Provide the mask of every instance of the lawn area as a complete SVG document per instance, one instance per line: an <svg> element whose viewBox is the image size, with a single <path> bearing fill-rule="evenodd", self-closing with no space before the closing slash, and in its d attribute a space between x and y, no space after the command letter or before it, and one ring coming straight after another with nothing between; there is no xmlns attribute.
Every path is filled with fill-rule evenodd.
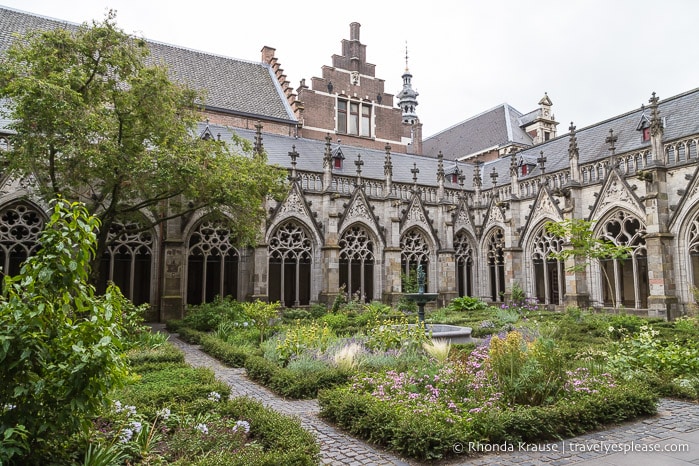
<svg viewBox="0 0 699 466"><path fill-rule="evenodd" d="M232 366L245 367L250 377L288 398L318 398L322 416L352 434L419 460L447 458L455 441L472 441L477 443L536 442L566 438L612 424L654 414L659 396L699 400L699 323L693 316L667 322L622 314L597 314L587 310L569 309L565 312L548 312L525 300L495 308L472 298L456 298L448 307L427 311L426 322L470 326L478 343L454 346L431 338L416 322L415 312L406 304L395 309L380 303L339 302L329 309L321 305L301 310L282 310L274 303L243 303L221 300L194 308L183 321L169 323L170 330L179 332L182 338L202 345L203 350Z"/></svg>

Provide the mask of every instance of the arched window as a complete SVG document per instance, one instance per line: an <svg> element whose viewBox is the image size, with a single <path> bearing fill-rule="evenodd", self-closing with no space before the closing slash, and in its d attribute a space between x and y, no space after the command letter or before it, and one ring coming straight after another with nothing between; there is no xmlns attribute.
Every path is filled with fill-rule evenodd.
<svg viewBox="0 0 699 466"><path fill-rule="evenodd" d="M456 283L459 296L474 296L473 285L473 276L474 254L472 245L467 236L464 232L458 232L454 239L456 268L457 272Z"/></svg>
<svg viewBox="0 0 699 466"><path fill-rule="evenodd" d="M372 242L365 229L358 226L353 226L343 233L339 243L340 248L340 270L339 272L340 284L345 286L347 292L353 295L357 294L361 297L362 301L371 301L373 297L374 257L374 247Z"/></svg>
<svg viewBox="0 0 699 466"><path fill-rule="evenodd" d="M0 151L5 151L9 150L9 141L6 137L0 136Z"/></svg>
<svg viewBox="0 0 699 466"><path fill-rule="evenodd" d="M106 290L107 282L111 281L119 287L123 295L137 305L150 302L152 256L153 237L150 231L141 231L141 225L134 223L123 224L116 222L111 225L109 233L107 248L100 264L100 278L97 284L97 291L102 294Z"/></svg>
<svg viewBox="0 0 699 466"><path fill-rule="evenodd" d="M7 275L13 276L19 274L22 263L39 248L39 237L44 226L43 218L36 210L25 204L15 204L0 211L0 277Z"/></svg>
<svg viewBox="0 0 699 466"><path fill-rule="evenodd" d="M189 239L187 265L187 303L194 305L212 301L216 296L223 297L230 296L237 300L239 253L232 243L229 230L217 222L203 221Z"/></svg>
<svg viewBox="0 0 699 466"><path fill-rule="evenodd" d="M688 236L688 249L692 274L692 284L695 289L699 290L699 214L692 221L689 227Z"/></svg>
<svg viewBox="0 0 699 466"><path fill-rule="evenodd" d="M310 304L311 267L312 261L312 243L302 226L293 221L288 221L277 228L270 240L269 247L269 301L279 301L284 307L295 307Z"/></svg>
<svg viewBox="0 0 699 466"><path fill-rule="evenodd" d="M623 259L608 259L600 261L602 276L603 301L606 306L621 305L631 308L647 308L649 291L647 256L644 236L645 232L645 227L639 219L629 213L620 210L613 214L604 224L599 234L603 238L617 245L626 245L632 248L630 257Z"/></svg>
<svg viewBox="0 0 699 466"><path fill-rule="evenodd" d="M546 232L543 225L533 239L532 250L532 257L534 269L534 276L536 296L539 302L547 304L563 304L563 297L565 293L565 271L563 262L549 257L550 253L558 253L562 250L563 239L557 237Z"/></svg>
<svg viewBox="0 0 699 466"><path fill-rule="evenodd" d="M488 238L486 245L487 263L489 276L490 296L492 301L504 301L505 282L504 261L504 231L500 228L496 228Z"/></svg>
<svg viewBox="0 0 699 466"><path fill-rule="evenodd" d="M400 242L401 253L402 283L404 287L410 284L417 286L417 266L422 264L422 268L428 278L429 276L428 271L429 261L429 247L425 237L421 231L416 228L412 228L403 235ZM428 280L426 277L425 292L428 292ZM401 291L406 292L411 290L404 289Z"/></svg>

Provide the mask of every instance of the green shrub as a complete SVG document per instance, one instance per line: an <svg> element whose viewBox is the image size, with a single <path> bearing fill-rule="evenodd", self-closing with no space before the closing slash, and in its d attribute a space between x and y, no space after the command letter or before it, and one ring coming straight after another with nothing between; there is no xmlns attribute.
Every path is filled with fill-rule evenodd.
<svg viewBox="0 0 699 466"><path fill-rule="evenodd" d="M474 297L465 296L463 297L454 298L447 307L451 311L459 312L482 311L488 308L488 304L484 302L478 298Z"/></svg>
<svg viewBox="0 0 699 466"><path fill-rule="evenodd" d="M22 457L21 464L45 463L49 461L61 461L57 455L63 443L87 424L89 419L99 411L109 391L123 383L126 376L126 361L123 354L125 335L123 313L130 305L115 286L109 286L104 296L96 296L94 288L88 284L91 260L95 251L98 220L88 215L84 206L59 199L52 202L53 213L40 238L41 249L23 263L19 276L5 276L0 309L0 431L8 436L0 444L3 456ZM15 439L15 447L23 451L7 453L8 441ZM26 441L19 441L24 433Z"/></svg>
<svg viewBox="0 0 699 466"><path fill-rule="evenodd" d="M201 349L205 352L227 365L231 367L244 367L246 359L257 352L252 348L247 346L238 346L222 340L212 335L205 335L200 338Z"/></svg>
<svg viewBox="0 0 699 466"><path fill-rule="evenodd" d="M271 459L277 458L277 462L261 463L272 465L286 464L293 465L318 465L320 449L315 437L309 432L302 428L299 420L281 414L269 408L264 407L260 402L244 397L240 397L232 400L221 408L222 414L231 416L240 419L246 419L255 420L252 426L255 440L261 444Z"/></svg>
<svg viewBox="0 0 699 466"><path fill-rule="evenodd" d="M201 344L202 340L208 333L200 331L184 326L183 326L178 329L178 335L180 339L188 343L196 345Z"/></svg>
<svg viewBox="0 0 699 466"><path fill-rule="evenodd" d="M227 320L234 321L244 320L244 311L241 303L238 302L230 297L222 298L217 296L212 302L202 304L188 307L186 315L182 321L182 325L199 331L208 332L215 330L221 321Z"/></svg>
<svg viewBox="0 0 699 466"><path fill-rule="evenodd" d="M492 408L473 412L461 417L455 413L449 422L436 413L424 414L416 413L411 406L383 401L374 395L350 388L341 387L319 391L320 416L357 436L392 450L422 461L438 459L449 456L455 443L479 442L493 444L527 442L533 443L559 439L588 432L607 425L656 413L656 396L641 384L635 384L616 387L572 401L567 399L549 406L517 406L508 409Z"/></svg>
<svg viewBox="0 0 699 466"><path fill-rule="evenodd" d="M168 343L159 347L151 349L135 349L127 352L127 356L129 363L133 366L141 365L147 363L168 363L166 362L180 363L184 363L184 353L173 345Z"/></svg>
<svg viewBox="0 0 699 466"><path fill-rule="evenodd" d="M212 392L219 393L223 399L230 397L230 387L226 384L215 379L214 372L207 368L175 367L170 366L160 370L143 373L136 382L128 385L114 393L113 397L125 404L137 406L149 417L154 417L157 411L163 407L178 403L189 402L201 399L207 399Z"/></svg>

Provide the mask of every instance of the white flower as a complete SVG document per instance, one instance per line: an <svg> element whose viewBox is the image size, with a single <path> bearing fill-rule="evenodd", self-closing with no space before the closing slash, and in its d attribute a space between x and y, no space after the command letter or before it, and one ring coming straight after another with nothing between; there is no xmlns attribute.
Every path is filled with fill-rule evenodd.
<svg viewBox="0 0 699 466"><path fill-rule="evenodd" d="M249 422L243 420L238 420L233 428L233 431L236 432L240 429L244 430L245 434L248 434L250 430L250 426Z"/></svg>
<svg viewBox="0 0 699 466"><path fill-rule="evenodd" d="M167 420L169 417L171 413L170 409L168 408L163 408L157 412L157 415L165 420Z"/></svg>
<svg viewBox="0 0 699 466"><path fill-rule="evenodd" d="M136 433L140 433L142 426L141 422L136 421L132 421L131 423L131 427L134 432Z"/></svg>
<svg viewBox="0 0 699 466"><path fill-rule="evenodd" d="M221 395L217 392L213 391L211 392L210 392L208 396L208 400L212 401L217 402L221 400Z"/></svg>
<svg viewBox="0 0 699 466"><path fill-rule="evenodd" d="M613 326L609 326L608 328L608 332L614 332L614 330L615 330Z"/></svg>
<svg viewBox="0 0 699 466"><path fill-rule="evenodd" d="M134 432L130 429L126 428L121 432L119 440L121 443L125 443L129 441L132 437Z"/></svg>
<svg viewBox="0 0 699 466"><path fill-rule="evenodd" d="M196 429L205 434L208 434L208 427L205 425L207 424L200 423L196 425L195 428Z"/></svg>
<svg viewBox="0 0 699 466"><path fill-rule="evenodd" d="M119 413L120 412L122 411L122 406L121 402L117 400L118 401L114 401L115 412Z"/></svg>

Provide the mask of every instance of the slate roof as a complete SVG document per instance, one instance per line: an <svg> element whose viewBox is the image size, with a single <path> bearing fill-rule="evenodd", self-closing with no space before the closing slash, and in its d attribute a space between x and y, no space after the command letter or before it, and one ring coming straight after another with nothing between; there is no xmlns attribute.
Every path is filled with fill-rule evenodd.
<svg viewBox="0 0 699 466"><path fill-rule="evenodd" d="M263 133L262 142L270 164L291 168L291 160L288 154L295 148L298 155L296 170L302 171L323 173L323 158L325 151L325 141ZM393 169L393 183L413 184L413 175L411 171L415 165L420 170L417 181L419 185L437 186L438 159L434 158L402 153L392 152L391 157ZM357 155L361 153L361 160L365 163L362 167L362 179L384 180L384 171L385 151L341 145L342 152L345 157L342 170L333 169L333 175L356 177L356 167L354 163L357 159ZM219 135L223 141L230 141L232 132L254 143L255 131L201 123L198 128L199 134L203 134L207 126L214 137ZM469 186L473 175L473 168L472 164L460 163L458 165L466 177L465 188ZM444 169L446 173L457 164L453 161L444 160ZM454 189L459 187L446 181L445 187ZM339 146L332 142L331 147L333 151Z"/></svg>
<svg viewBox="0 0 699 466"><path fill-rule="evenodd" d="M615 144L617 155L650 147L650 142L642 142L641 134L636 128L644 113L650 118L650 108L640 108L581 129L576 129L576 137L579 150L579 163L584 164L609 157L609 146L605 141L611 128L618 139ZM297 170L321 173L326 142L278 135L263 134L263 146L268 154L270 163L290 169L291 165L288 153L295 149L299 154L297 161ZM699 88L659 101L660 117L665 120L664 143L699 133L699 118L694 118L699 108ZM437 158L392 152L393 183L413 184L413 175L410 170L416 165L419 170L418 185L437 186ZM533 165L542 151L547 159L545 164L546 174L569 168L568 151L570 134L566 133L554 139L518 152L516 156ZM356 168L354 164L358 154L363 155L362 177L366 179L383 180L385 151L375 150L341 145L342 151L345 155L344 168L340 170L333 170L333 174L356 177ZM486 190L492 187L491 173L494 167L498 174L497 185L502 186L510 182L510 156L481 164L482 187ZM252 130L234 129L211 125L210 130L214 135L221 134L222 139L230 141L231 131L253 142L256 133ZM458 163L465 176L465 189L472 190L474 165L470 163ZM443 166L446 173L451 172L457 163L444 158ZM542 174L537 166L520 180L537 176ZM445 188L457 189L458 185L446 181ZM201 123L198 131L203 132L207 124ZM333 152L338 144L332 143Z"/></svg>
<svg viewBox="0 0 699 466"><path fill-rule="evenodd" d="M651 143L642 141L641 132L637 129L643 115L650 119L651 110L647 105L644 109L639 108L575 131L579 153L579 165L610 157L609 144L605 142L611 128L617 139L615 146L615 154L622 154L650 148ZM659 101L659 116L664 122L663 142L667 143L699 132L699 87L681 94ZM569 168L568 150L570 142L569 131L551 140L518 152L517 156L534 163L542 151L546 159L545 168L546 174ZM489 174L494 166L499 173L498 186L510 182L509 168L510 158L506 157L484 164L483 188L491 188ZM538 165L526 178L541 175Z"/></svg>
<svg viewBox="0 0 699 466"><path fill-rule="evenodd" d="M440 150L446 159L455 160L462 157L479 153L488 150L495 149L513 144L532 145L532 138L520 126L519 121L523 114L505 103L479 114L429 137L423 141L423 153L435 158Z"/></svg>
<svg viewBox="0 0 699 466"><path fill-rule="evenodd" d="M245 115L251 115L266 119L293 122L297 121L277 79L269 65L261 62L253 62L226 57L161 43L145 39L151 51L150 61L166 64L173 80L185 83L198 90L205 92L205 105L214 109ZM79 25L0 6L0 53L9 47L17 38L16 34L23 35L32 30L46 30L56 28L76 29Z"/></svg>

